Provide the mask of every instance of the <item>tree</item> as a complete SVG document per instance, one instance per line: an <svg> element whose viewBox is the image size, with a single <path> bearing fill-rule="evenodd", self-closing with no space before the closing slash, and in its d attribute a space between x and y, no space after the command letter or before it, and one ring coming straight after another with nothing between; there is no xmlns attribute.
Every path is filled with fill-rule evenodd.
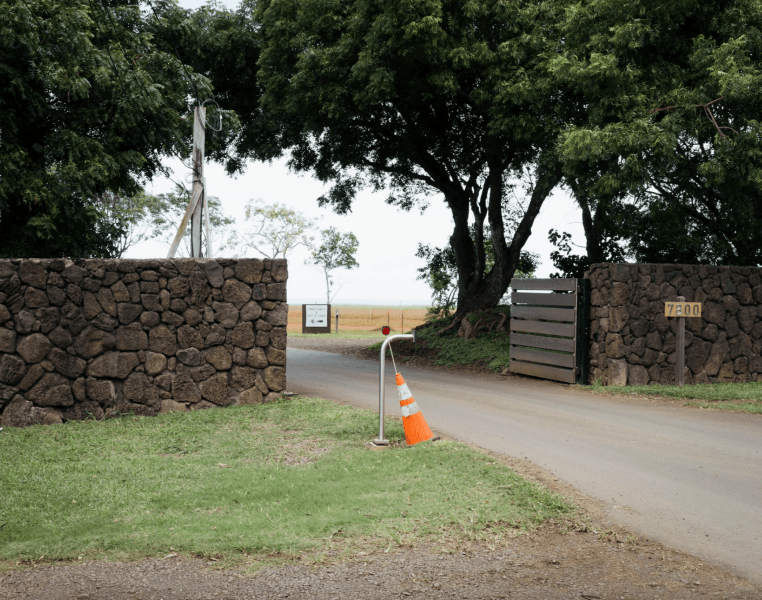
<svg viewBox="0 0 762 600"><path fill-rule="evenodd" d="M359 242L353 233L342 233L332 226L320 232L322 241L320 246L311 250L311 257L306 263L322 267L326 282L327 303L330 304L338 290L331 294L331 288L333 280L329 273L340 268L350 269L359 266L354 256L359 246Z"/></svg>
<svg viewBox="0 0 762 600"><path fill-rule="evenodd" d="M111 254L113 258L121 258L132 247L143 241L150 239L149 231L150 227L146 207L149 202L149 198L143 191L133 196L126 196L115 192L107 191L96 200L95 204L100 212L99 220L110 223L122 233L115 241L113 250Z"/></svg>
<svg viewBox="0 0 762 600"><path fill-rule="evenodd" d="M432 305L429 311L431 315L447 317L451 315L455 308L456 293L458 289L457 282L457 265L454 251L449 245L442 248L435 247L419 243L416 256L424 260L426 265L417 269L418 273L417 279L427 282L432 291Z"/></svg>
<svg viewBox="0 0 762 600"><path fill-rule="evenodd" d="M493 306L501 299L514 272L541 205L562 176L552 149L564 104L544 87L539 68L542 54L556 44L553 27L563 3L525 3L518 0L488 0L479 2L382 0L375 2L354 1L329 4L315 0L277 2L245 0L243 6L252 8L250 14L241 9L235 26L243 37L248 59L234 62L229 51L224 53L231 68L223 78L242 82L252 105L261 91L261 102L244 116L237 151L265 161L288 152L293 170L311 172L320 180L334 185L318 202L342 213L350 210L357 191L366 185L376 189L391 187L389 202L403 208L424 207L431 195L442 194L453 215L454 227L450 242L457 263L458 314ZM507 180L524 175L531 178L521 221L508 238L502 214ZM486 270L484 227L488 222L496 261L492 269ZM259 57L256 87L248 58ZM478 225L470 229L469 217Z"/></svg>
<svg viewBox="0 0 762 600"><path fill-rule="evenodd" d="M192 126L191 105L212 97L209 81L178 61L174 54L156 46L156 16L149 11L143 13L137 0L119 0L107 3L90 0L0 0L0 204L0 256L111 256L118 252L118 241L124 233L105 217L99 199L110 190L120 190L120 196L135 197L144 182L165 169L161 164L164 156L188 156ZM224 143L206 153L216 160L224 156ZM234 123L233 115L226 114L227 122Z"/></svg>
<svg viewBox="0 0 762 600"><path fill-rule="evenodd" d="M145 196L145 202L143 206L143 213L149 225L149 231L148 235L150 239L161 238L168 246L172 243L187 209L190 198L186 193L170 193L153 196ZM216 255L232 246L231 239L235 239L234 234L230 229L236 221L222 212L221 202L218 197L210 196L208 202L212 255ZM191 257L190 227L187 227L181 244L177 252L177 256ZM206 249L206 238L205 227L202 227L202 248Z"/></svg>
<svg viewBox="0 0 762 600"><path fill-rule="evenodd" d="M559 148L567 178L576 177L584 193L577 199L612 216L601 220L602 227L586 227L589 246L599 245L608 234L616 237L632 259L643 262L669 262L747 264L762 264L762 232L758 225L762 216L762 130L759 119L762 102L757 91L762 83L759 58L762 47L762 3L758 0L621 3L613 0L577 5L561 26L565 42L563 51L550 58L547 64L562 86L584 97L587 118L563 134Z"/></svg>
<svg viewBox="0 0 762 600"><path fill-rule="evenodd" d="M280 256L285 257L295 248L299 246L311 247L313 238L308 234L315 224L315 220L307 218L303 214L278 203L268 205L261 199L247 201L245 213L245 220L252 223L250 229L243 234L243 238L239 243L245 253L246 249L250 248L268 258L274 259Z"/></svg>
<svg viewBox="0 0 762 600"><path fill-rule="evenodd" d="M142 192L130 197L110 192L99 198L97 204L102 212L101 219L112 224L124 233L117 239L113 256L120 259L131 248L144 241L157 239L171 245L186 211L189 200L188 194L179 192L166 194L152 195ZM228 229L236 222L222 213L220 199L210 195L208 202L210 217L210 232L212 239L213 256L215 245L219 251L227 248L233 233ZM190 232L188 227L175 256L190 256ZM202 227L202 247L206 248L205 231Z"/></svg>
<svg viewBox="0 0 762 600"><path fill-rule="evenodd" d="M426 261L425 266L418 268L418 280L426 281L432 290L432 306L429 312L435 316L447 317L452 313L455 307L455 298L457 290L457 266L454 252L449 245L442 248L433 247L429 245L419 244L416 256ZM537 254L522 252L518 267L514 273L514 278L522 278L531 277L540 264L539 258ZM490 241L485 244L486 260L488 268L495 264Z"/></svg>
<svg viewBox="0 0 762 600"><path fill-rule="evenodd" d="M178 229L188 207L188 193L177 193L152 195L142 191L134 196L127 196L109 191L96 200L101 213L100 220L111 224L122 232L121 236L115 240L114 258L122 258L129 249L142 242L158 238L168 245L172 244ZM209 228L212 240L212 256L216 255L215 246L220 252L228 247L228 242L234 235L229 229L236 221L223 214L220 199L211 195L208 200L209 212ZM187 228L176 254L177 257L190 256L190 228ZM206 248L206 229L202 226L202 248Z"/></svg>

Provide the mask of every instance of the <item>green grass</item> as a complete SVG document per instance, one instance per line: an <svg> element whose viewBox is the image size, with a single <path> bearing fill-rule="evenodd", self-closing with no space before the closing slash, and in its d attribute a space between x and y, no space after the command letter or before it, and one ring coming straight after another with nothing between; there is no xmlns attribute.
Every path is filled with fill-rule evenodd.
<svg viewBox="0 0 762 600"><path fill-rule="evenodd" d="M392 447L376 452L365 445L377 432L376 414L311 397L262 405L161 415L153 418L124 417L103 422L70 422L60 425L4 430L0 435L0 570L21 563L99 559L130 560L173 553L218 559L224 565L250 566L287 560L316 562L425 542L446 552L478 538L494 543L574 510L565 500L523 479L488 455L455 442L422 443L411 448L400 446L404 434L399 421L389 421L386 428Z"/></svg>
<svg viewBox="0 0 762 600"><path fill-rule="evenodd" d="M508 337L501 333L492 333L480 332L477 338L472 340L465 340L456 336L454 329L451 335L436 337L431 327L419 331L419 337L427 342L429 346L439 348L440 352L435 361L439 365L469 364L479 361L486 361L487 367L498 372L508 367L510 354L510 342Z"/></svg>
<svg viewBox="0 0 762 600"><path fill-rule="evenodd" d="M689 400L686 405L708 408L757 413L762 413L762 382L749 382L747 383L723 383L686 385L682 387L666 385L629 386L625 387L605 386L595 383L590 388L595 392L621 394L639 394L652 396L667 397Z"/></svg>
<svg viewBox="0 0 762 600"><path fill-rule="evenodd" d="M440 352L435 360L435 364L445 366L473 364L478 361L484 361L489 369L499 372L509 366L510 350L510 342L507 335L500 333L489 333L481 331L476 339L468 340L458 338L454 329L441 336L436 336L434 327L426 327L417 330L418 339L426 342L429 347L439 348ZM369 347L375 350L380 350L382 342L379 342ZM440 330L444 325L440 322L435 329Z"/></svg>

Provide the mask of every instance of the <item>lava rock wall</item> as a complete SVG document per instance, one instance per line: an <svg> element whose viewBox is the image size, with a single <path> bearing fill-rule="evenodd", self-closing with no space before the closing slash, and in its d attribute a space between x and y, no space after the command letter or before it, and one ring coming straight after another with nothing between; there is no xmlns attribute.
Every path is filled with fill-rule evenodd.
<svg viewBox="0 0 762 600"><path fill-rule="evenodd" d="M591 283L590 330L590 383L598 379L605 385L675 384L677 319L664 316L664 302L676 300L678 296L684 296L686 301L703 303L702 318L686 318L685 346L685 383L762 381L762 269L755 267L700 266L671 264L606 264L593 264L585 276Z"/></svg>
<svg viewBox="0 0 762 600"><path fill-rule="evenodd" d="M270 401L285 388L286 344L288 309L286 291L288 273L286 260L232 259L103 260L35 259L0 260L0 423L5 426L59 423L66 420L97 419L128 413L143 415Z"/></svg>

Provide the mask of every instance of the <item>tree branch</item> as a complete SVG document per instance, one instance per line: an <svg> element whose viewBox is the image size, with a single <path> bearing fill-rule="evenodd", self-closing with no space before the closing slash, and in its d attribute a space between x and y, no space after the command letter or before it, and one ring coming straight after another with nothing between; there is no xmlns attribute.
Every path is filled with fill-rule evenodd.
<svg viewBox="0 0 762 600"><path fill-rule="evenodd" d="M696 104L692 106L695 108L702 108L704 111L708 119L713 123L721 138L727 137L722 130L727 129L737 134L739 133L733 128L725 126L719 126L710 107L724 98L723 96L704 104ZM656 113L665 111L667 112L672 109L679 108L679 105L672 105L672 106L650 109L649 113Z"/></svg>

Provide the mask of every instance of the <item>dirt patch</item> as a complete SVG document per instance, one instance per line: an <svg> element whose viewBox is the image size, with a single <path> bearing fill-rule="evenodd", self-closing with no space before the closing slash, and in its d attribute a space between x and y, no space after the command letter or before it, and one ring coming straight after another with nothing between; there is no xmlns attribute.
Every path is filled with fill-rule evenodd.
<svg viewBox="0 0 762 600"><path fill-rule="evenodd" d="M354 353L364 349L378 341L373 339L349 339L335 338L287 337L287 344L288 348L294 348L336 353L347 355L354 355Z"/></svg>
<svg viewBox="0 0 762 600"><path fill-rule="evenodd" d="M0 573L0 599L57 600L149 600L234 600L270 598L354 599L358 598L505 599L562 600L574 599L599 600L607 599L650 600L711 598L759 600L762 596L760 588L681 553L644 540L606 537L592 532L568 531L564 524L551 523L531 534L508 539L502 548L492 549L481 544L466 544L453 553L441 554L431 547L399 548L356 556L355 560L333 563L329 554L320 566L300 565L298 560L250 574L244 568L224 569L216 562L173 555L130 563L94 561L80 564L27 566L24 570Z"/></svg>

